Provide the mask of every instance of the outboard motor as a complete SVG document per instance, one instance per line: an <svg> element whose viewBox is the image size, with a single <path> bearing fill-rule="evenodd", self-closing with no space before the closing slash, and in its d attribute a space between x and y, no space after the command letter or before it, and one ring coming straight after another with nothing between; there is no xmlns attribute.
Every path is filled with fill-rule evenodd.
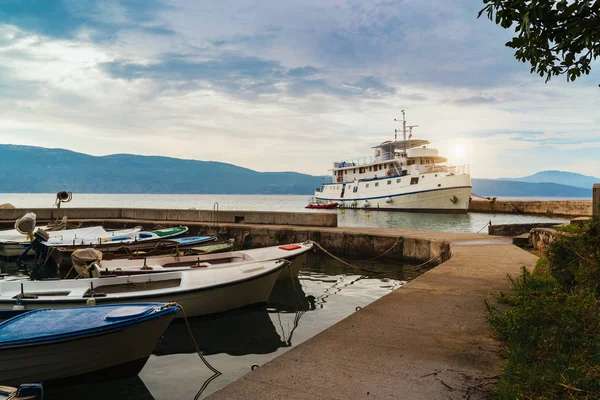
<svg viewBox="0 0 600 400"><path fill-rule="evenodd" d="M53 255L53 248L49 248L46 244L49 238L49 234L42 229L38 229L33 235L33 240L22 255L18 258L17 262L22 265L24 264L30 250L33 249L36 255L36 266L31 270L30 277L32 280L53 279L59 276L60 255L56 259Z"/></svg>

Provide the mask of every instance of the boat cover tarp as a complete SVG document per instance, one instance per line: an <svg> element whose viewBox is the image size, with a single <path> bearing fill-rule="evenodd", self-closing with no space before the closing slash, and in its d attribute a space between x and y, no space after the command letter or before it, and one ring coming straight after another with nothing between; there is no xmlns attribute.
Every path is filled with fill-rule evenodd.
<svg viewBox="0 0 600 400"><path fill-rule="evenodd" d="M71 256L73 265L76 267L81 266L87 266L89 262L93 261L100 262L102 259L102 252L91 248L86 248L82 249L79 249L73 252Z"/></svg>
<svg viewBox="0 0 600 400"><path fill-rule="evenodd" d="M26 235L30 237L34 231L36 226L36 214L32 212L28 212L22 217L16 220L14 227L16 231L22 234Z"/></svg>
<svg viewBox="0 0 600 400"><path fill-rule="evenodd" d="M83 240L86 242L98 242L99 239L108 238L120 235L134 235L141 230L139 227L115 231L107 231L101 226L90 227L64 230L60 231L53 231L47 232L50 237L48 244L51 245L66 244L64 245L72 244L73 240L80 242ZM16 229L10 230L0 231L0 243L24 243L28 242L26 235L20 234Z"/></svg>
<svg viewBox="0 0 600 400"><path fill-rule="evenodd" d="M137 303L133 304L108 305L36 310L25 313L0 323L0 349L9 346L49 342L93 334L118 329L122 329L145 321L176 313L180 310L179 306L162 303Z"/></svg>

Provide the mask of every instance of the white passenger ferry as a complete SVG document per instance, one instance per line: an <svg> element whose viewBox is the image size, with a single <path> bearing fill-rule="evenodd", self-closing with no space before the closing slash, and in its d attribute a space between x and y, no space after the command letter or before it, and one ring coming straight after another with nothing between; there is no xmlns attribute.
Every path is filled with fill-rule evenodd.
<svg viewBox="0 0 600 400"><path fill-rule="evenodd" d="M383 210L454 213L467 213L472 187L468 165L454 166L446 165L447 159L438 155L438 149L430 148L428 140L412 139L412 128L417 126L407 126L403 109L403 140L386 141L374 147L374 156L335 162L331 174L315 192L314 201L318 204L337 202L342 208L369 208ZM407 139L407 127L409 135Z"/></svg>

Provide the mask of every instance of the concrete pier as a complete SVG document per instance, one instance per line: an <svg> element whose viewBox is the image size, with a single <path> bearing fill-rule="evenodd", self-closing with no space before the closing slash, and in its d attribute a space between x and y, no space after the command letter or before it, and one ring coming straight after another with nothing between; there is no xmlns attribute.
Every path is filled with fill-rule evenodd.
<svg viewBox="0 0 600 400"><path fill-rule="evenodd" d="M507 274L518 275L522 266L533 268L536 257L512 245L505 239L476 234L394 231L393 236L419 237L423 240L451 243L453 255L451 259L420 276L403 287L387 295L210 396L211 399L428 399L485 399L502 370L504 362L500 354L500 346L485 318L484 299L494 302L499 292L509 290Z"/></svg>
<svg viewBox="0 0 600 400"><path fill-rule="evenodd" d="M318 213L304 212L273 212L269 211L195 210L173 209L119 208L65 208L58 210L54 208L32 208L26 209L15 208L11 209L0 209L0 221L13 222L28 212L35 212L38 221L52 221L66 216L70 220L126 220L149 221L159 221L172 225L185 222L203 222L249 224L258 224L337 227L337 212Z"/></svg>
<svg viewBox="0 0 600 400"><path fill-rule="evenodd" d="M501 213L522 214L557 216L565 217L586 216L592 215L592 200L497 200L471 200L469 207L469 212Z"/></svg>

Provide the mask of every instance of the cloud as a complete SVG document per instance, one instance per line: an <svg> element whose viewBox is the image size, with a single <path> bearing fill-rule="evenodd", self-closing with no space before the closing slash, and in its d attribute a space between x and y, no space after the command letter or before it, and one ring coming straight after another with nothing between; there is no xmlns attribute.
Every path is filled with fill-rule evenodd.
<svg viewBox="0 0 600 400"><path fill-rule="evenodd" d="M558 78L545 85L504 46L511 33L486 20L475 19L481 4L463 0L400 0L396 1L320 0L273 2L266 6L241 0L231 0L225 3L190 0L23 1L5 0L0 9L0 141L65 148L99 154L129 152L232 162L258 170L292 170L316 174L325 173L333 159L369 155L371 145L393 138L401 108L407 110L409 124L418 124L414 135L428 139L444 154L452 154L452 146L461 143L475 176L518 176L544 169L567 169L569 163L593 170L578 172L600 175L597 157L600 120L596 81L583 80L569 84Z"/></svg>
<svg viewBox="0 0 600 400"><path fill-rule="evenodd" d="M0 20L6 24L13 25L25 30L46 36L64 39L74 38L82 30L91 30L95 39L103 39L114 38L118 29L130 29L134 27L142 31L146 30L150 32L164 34L173 34L170 29L158 22L157 15L169 7L165 2L158 0L105 0L101 1L87 0L4 0L0 9Z"/></svg>
<svg viewBox="0 0 600 400"><path fill-rule="evenodd" d="M471 96L473 97L464 98L456 100L453 101L454 104L459 105L469 106L473 105L492 104L497 102L498 100L496 98L492 97L476 96Z"/></svg>

